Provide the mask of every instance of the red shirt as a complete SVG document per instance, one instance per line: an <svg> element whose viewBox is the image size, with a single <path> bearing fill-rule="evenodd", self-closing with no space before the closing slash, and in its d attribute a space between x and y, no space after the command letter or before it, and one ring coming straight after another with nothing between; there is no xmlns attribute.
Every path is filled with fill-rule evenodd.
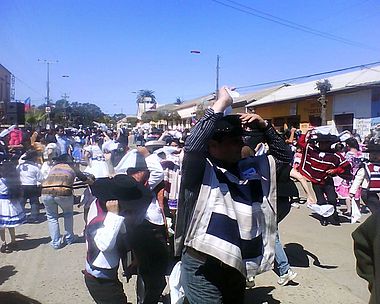
<svg viewBox="0 0 380 304"><path fill-rule="evenodd" d="M299 168L300 173L308 179L313 183L320 184L324 184L326 178L332 175L327 173L328 170L334 170L333 174L342 174L350 169L350 164L345 158L342 154L335 152L327 152L321 151L315 146L305 142L305 136L302 136L298 143L303 149L303 154Z"/></svg>

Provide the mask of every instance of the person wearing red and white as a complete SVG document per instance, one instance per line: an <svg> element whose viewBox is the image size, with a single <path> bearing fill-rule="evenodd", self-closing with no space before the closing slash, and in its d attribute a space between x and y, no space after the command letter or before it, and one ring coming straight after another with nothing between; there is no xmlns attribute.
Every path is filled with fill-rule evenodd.
<svg viewBox="0 0 380 304"><path fill-rule="evenodd" d="M360 187L362 188L362 192L361 197L364 203L365 203L372 213L379 211L380 207L380 203L378 195L380 192L380 145L373 142L370 142L367 147L367 153L369 153L369 162L364 163L361 167L357 172L354 180L349 192L351 198L354 197Z"/></svg>
<svg viewBox="0 0 380 304"><path fill-rule="evenodd" d="M340 225L339 217L336 210L337 198L333 181L332 176L342 174L350 170L350 164L343 155L332 150L331 145L339 141L339 137L329 134L313 134L309 132L305 135L302 135L298 143L301 148L303 148L303 155L299 169L300 173L312 182L313 189L316 195L318 204L321 205L330 204L334 206L334 214L328 217L329 218L322 217L321 222L322 226L327 226L329 222L335 225Z"/></svg>

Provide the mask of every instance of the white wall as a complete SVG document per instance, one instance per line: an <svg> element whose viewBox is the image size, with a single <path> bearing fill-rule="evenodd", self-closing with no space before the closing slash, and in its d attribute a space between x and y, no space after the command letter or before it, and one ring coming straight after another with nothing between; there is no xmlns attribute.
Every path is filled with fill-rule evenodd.
<svg viewBox="0 0 380 304"><path fill-rule="evenodd" d="M371 118L371 90L367 89L361 91L345 94L338 94L334 96L333 101L333 116L337 114L354 113L355 118Z"/></svg>

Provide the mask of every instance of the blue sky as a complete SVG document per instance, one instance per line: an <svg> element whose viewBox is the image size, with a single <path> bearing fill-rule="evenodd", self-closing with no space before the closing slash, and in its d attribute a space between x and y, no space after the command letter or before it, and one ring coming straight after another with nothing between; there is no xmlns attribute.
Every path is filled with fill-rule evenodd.
<svg viewBox="0 0 380 304"><path fill-rule="evenodd" d="M221 55L220 84L242 86L304 75L362 64L380 60L380 41L377 36L380 25L380 2L376 0L306 0L249 0L217 0L233 7L238 3L305 26L363 44L359 47L303 32L238 11L211 0L140 0L136 1L40 0L0 0L0 63L9 69L16 77L16 100L31 97L34 104L42 104L46 95L46 66L38 62L38 58L60 61L51 67L51 96L53 100L60 99L62 94L67 93L72 101L96 103L105 113L136 113L135 92L140 89L154 90L159 104L174 103L177 97L186 100L210 93L215 89L215 68L217 55ZM191 54L190 50L200 50L202 54ZM253 13L248 7L240 8Z"/></svg>

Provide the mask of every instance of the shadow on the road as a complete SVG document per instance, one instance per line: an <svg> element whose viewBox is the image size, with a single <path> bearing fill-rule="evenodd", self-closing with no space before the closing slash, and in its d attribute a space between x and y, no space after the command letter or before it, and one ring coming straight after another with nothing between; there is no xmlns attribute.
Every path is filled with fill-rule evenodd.
<svg viewBox="0 0 380 304"><path fill-rule="evenodd" d="M22 233L24 234L18 234L16 235L16 239L25 239L29 236L28 235L27 233Z"/></svg>
<svg viewBox="0 0 380 304"><path fill-rule="evenodd" d="M342 216L338 215L340 223L351 223L351 220L348 218L344 216ZM315 213L313 213L309 215L311 217L318 220L319 221L321 221L322 217L322 216Z"/></svg>
<svg viewBox="0 0 380 304"><path fill-rule="evenodd" d="M12 276L17 273L14 266L12 265L5 265L7 266L2 266L0 269L0 285L1 285ZM7 303L5 302L4 302L0 301L0 303Z"/></svg>
<svg viewBox="0 0 380 304"><path fill-rule="evenodd" d="M23 239L19 241L17 241L18 250L24 251L36 248L43 244L46 244L50 242L50 237L41 237L43 238L31 239Z"/></svg>
<svg viewBox="0 0 380 304"><path fill-rule="evenodd" d="M276 288L273 286L262 286L264 287L259 287L251 289L246 290L245 295L245 299L244 303L249 304L260 304L264 303L273 304L277 304L282 303L278 300L273 298L273 297L270 293Z"/></svg>
<svg viewBox="0 0 380 304"><path fill-rule="evenodd" d="M321 264L318 257L314 254L304 249L304 248L301 244L295 243L289 243L284 246L284 249L288 258L289 262L290 265L296 267L303 267L305 268L310 267L309 258L309 257L313 259L313 265L318 267L320 268L329 269L333 269L338 268L338 266L326 265Z"/></svg>
<svg viewBox="0 0 380 304"><path fill-rule="evenodd" d="M0 292L0 303L15 304L42 304L42 303L36 300L30 298L24 295L23 295L16 291L10 291L8 292Z"/></svg>
<svg viewBox="0 0 380 304"><path fill-rule="evenodd" d="M80 214L82 214L82 212L77 211L73 211L73 216ZM63 212L59 213L59 217L58 215L59 218L63 218Z"/></svg>

